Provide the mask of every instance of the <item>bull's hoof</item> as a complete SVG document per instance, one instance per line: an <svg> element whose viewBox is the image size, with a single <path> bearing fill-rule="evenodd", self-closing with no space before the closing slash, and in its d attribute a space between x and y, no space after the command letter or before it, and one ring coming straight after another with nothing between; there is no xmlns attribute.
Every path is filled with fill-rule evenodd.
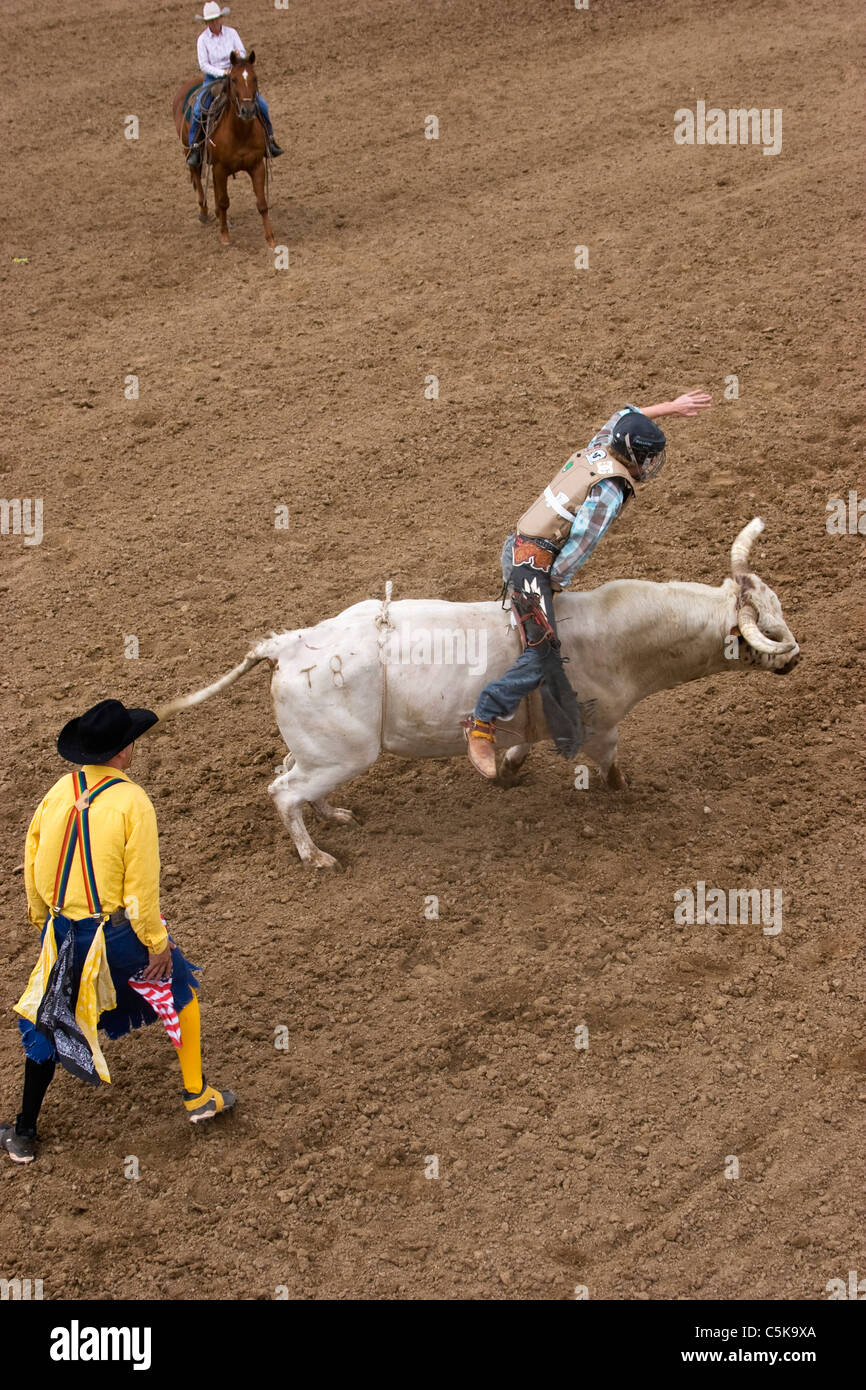
<svg viewBox="0 0 866 1390"><path fill-rule="evenodd" d="M511 789L521 784L525 779L525 773L520 764L516 767L505 758L501 764L494 784L504 789Z"/></svg>
<svg viewBox="0 0 866 1390"><path fill-rule="evenodd" d="M309 867L320 869L325 869L335 871L342 871L342 866L339 860L323 851L319 850L304 861Z"/></svg>
<svg viewBox="0 0 866 1390"><path fill-rule="evenodd" d="M615 791L622 791L627 789L628 785L627 780L617 765L615 763L609 770L605 779L608 789Z"/></svg>
<svg viewBox="0 0 866 1390"><path fill-rule="evenodd" d="M353 812L348 808L334 807L313 802L311 805L314 813L321 822L342 825L353 825L358 826L360 822Z"/></svg>

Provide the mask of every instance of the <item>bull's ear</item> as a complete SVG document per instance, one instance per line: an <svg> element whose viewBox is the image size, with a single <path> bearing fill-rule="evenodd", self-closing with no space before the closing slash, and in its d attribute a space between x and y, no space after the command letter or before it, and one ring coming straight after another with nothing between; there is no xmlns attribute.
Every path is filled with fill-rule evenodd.
<svg viewBox="0 0 866 1390"><path fill-rule="evenodd" d="M237 64L239 60L237 52L233 49L230 53L229 58L230 64L233 66Z"/></svg>
<svg viewBox="0 0 866 1390"><path fill-rule="evenodd" d="M255 50L251 50L247 56L247 60L252 66L255 62Z"/></svg>

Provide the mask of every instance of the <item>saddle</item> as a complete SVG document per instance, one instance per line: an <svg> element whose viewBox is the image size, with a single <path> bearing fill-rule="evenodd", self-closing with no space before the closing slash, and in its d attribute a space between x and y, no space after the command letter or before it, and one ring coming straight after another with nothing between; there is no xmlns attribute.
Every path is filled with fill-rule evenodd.
<svg viewBox="0 0 866 1390"><path fill-rule="evenodd" d="M193 81L184 95L182 104L183 118L188 125L191 122L193 114L193 109L198 95L204 84L202 79L198 78Z"/></svg>

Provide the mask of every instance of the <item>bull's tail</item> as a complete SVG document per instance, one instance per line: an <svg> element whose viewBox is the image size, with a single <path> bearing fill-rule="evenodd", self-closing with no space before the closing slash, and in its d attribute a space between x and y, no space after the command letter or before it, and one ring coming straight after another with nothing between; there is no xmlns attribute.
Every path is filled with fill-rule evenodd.
<svg viewBox="0 0 866 1390"><path fill-rule="evenodd" d="M267 652L260 647L250 651L241 663L210 685L174 700L156 710L159 722L163 722L178 712L199 704L229 687L261 661L267 659Z"/></svg>

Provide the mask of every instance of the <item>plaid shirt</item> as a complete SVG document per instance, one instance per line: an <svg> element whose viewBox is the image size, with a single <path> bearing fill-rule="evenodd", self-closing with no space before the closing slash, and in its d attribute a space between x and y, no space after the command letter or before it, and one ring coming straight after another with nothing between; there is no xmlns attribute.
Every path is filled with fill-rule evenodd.
<svg viewBox="0 0 866 1390"><path fill-rule="evenodd" d="M617 477L602 480L593 486L575 516L568 539L563 546L550 572L552 581L560 587L567 587L577 571L589 558L601 537L619 514L631 494L625 481ZM637 408L628 404L613 415L589 442L588 448L596 446L606 447L610 440L614 426L621 416Z"/></svg>

